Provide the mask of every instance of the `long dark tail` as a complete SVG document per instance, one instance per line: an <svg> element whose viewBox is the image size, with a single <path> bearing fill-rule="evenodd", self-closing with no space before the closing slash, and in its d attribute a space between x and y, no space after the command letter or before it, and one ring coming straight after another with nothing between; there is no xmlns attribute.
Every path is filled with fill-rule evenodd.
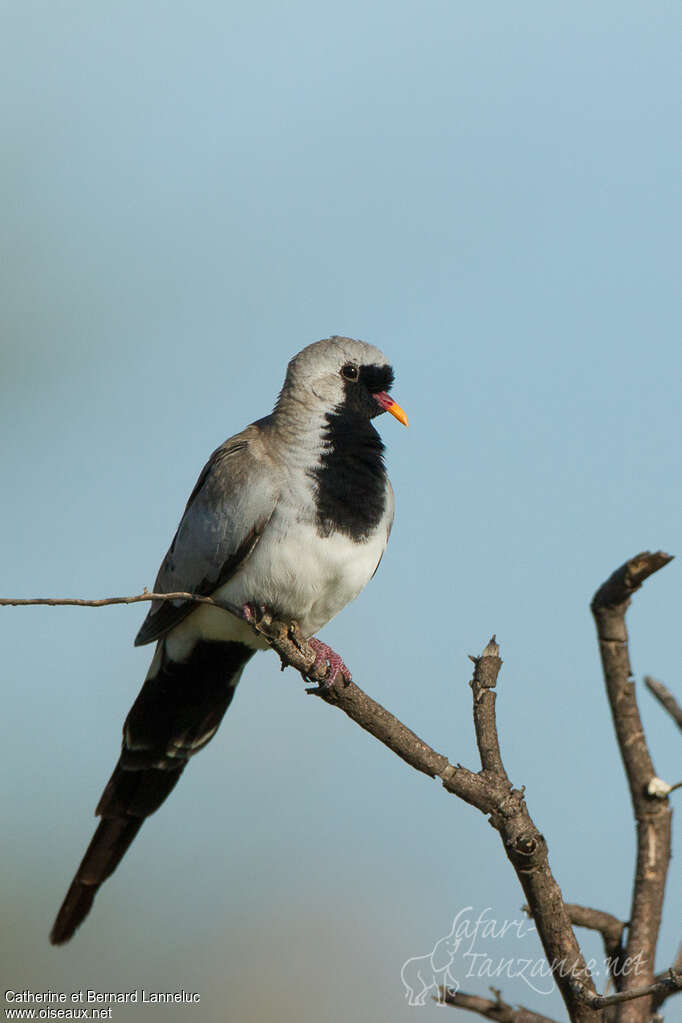
<svg viewBox="0 0 682 1023"><path fill-rule="evenodd" d="M243 667L254 651L240 643L199 641L195 646L189 658L181 663L169 660L162 641L148 676L124 724L121 756L96 809L96 814L102 818L60 909L50 935L53 945L67 942L89 912L100 885L113 873L135 837L145 818L157 810L175 786L189 758L205 746L214 735L232 698Z"/></svg>

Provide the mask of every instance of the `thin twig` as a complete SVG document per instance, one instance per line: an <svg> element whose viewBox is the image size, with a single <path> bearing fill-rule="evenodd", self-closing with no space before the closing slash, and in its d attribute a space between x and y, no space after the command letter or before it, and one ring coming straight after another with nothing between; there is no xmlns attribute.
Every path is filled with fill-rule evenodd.
<svg viewBox="0 0 682 1023"><path fill-rule="evenodd" d="M162 601L182 600L208 604L239 615L239 609L225 602L221 602L209 597L187 592L156 593L150 592L145 589L142 594L131 596L105 598L94 600L89 600L73 598L0 598L0 606L64 606L97 607L122 604L131 604L153 600Z"/></svg>
<svg viewBox="0 0 682 1023"><path fill-rule="evenodd" d="M654 965L670 852L671 812L668 799L648 796L649 781L656 776L639 713L628 653L628 638L625 616L631 597L647 578L673 560L661 551L655 553L643 552L622 565L599 589L592 600L591 608L596 624L605 682L617 738L630 790L637 831L637 857L628 935L625 951L626 959L638 962L638 970L622 977L622 993L638 987L646 988L654 982ZM645 997L624 1007L620 1015L620 1023L642 1023L651 1016L651 998Z"/></svg>
<svg viewBox="0 0 682 1023"><path fill-rule="evenodd" d="M682 991L682 974L676 974L674 970L670 969L665 977L656 980L652 984L631 989L607 996L600 996L586 990L583 985L576 981L574 985L576 992L587 1004L596 1009L605 1008L609 1006L631 1001L649 996L665 993L665 996Z"/></svg>
<svg viewBox="0 0 682 1023"><path fill-rule="evenodd" d="M682 730L682 708L668 688L659 681L649 676L645 676L644 680L647 687L660 703L664 707Z"/></svg>
<svg viewBox="0 0 682 1023"><path fill-rule="evenodd" d="M438 997L433 999L439 1004L451 1006L473 1012L497 1023L556 1023L549 1017L538 1014L524 1007L519 1006L515 1007L503 1001L499 991L492 989L495 1000L490 999L458 991L456 992L446 987L440 987Z"/></svg>

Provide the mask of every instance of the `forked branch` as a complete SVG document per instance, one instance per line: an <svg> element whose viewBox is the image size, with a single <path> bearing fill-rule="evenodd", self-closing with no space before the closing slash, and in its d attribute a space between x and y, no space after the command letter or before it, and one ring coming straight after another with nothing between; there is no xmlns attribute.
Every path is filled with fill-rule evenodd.
<svg viewBox="0 0 682 1023"><path fill-rule="evenodd" d="M633 961L638 957L638 969L622 977L621 992L645 989L654 983L654 964L671 849L671 811L668 798L650 794L650 783L656 776L639 712L628 652L628 636L625 617L632 596L648 577L669 563L672 557L660 551L655 553L643 552L630 559L611 575L595 594L591 606L596 625L606 688L619 747L629 785L637 833L637 857L625 956ZM624 1006L619 1015L619 1023L643 1023L651 1017L652 999L649 993Z"/></svg>
<svg viewBox="0 0 682 1023"><path fill-rule="evenodd" d="M495 989L491 989L495 999L491 999L446 988L441 988L439 992L438 1003L470 1011L496 1023L556 1023L551 1018L536 1013L524 1007L519 1006L515 1007L503 1001L501 997L501 992Z"/></svg>

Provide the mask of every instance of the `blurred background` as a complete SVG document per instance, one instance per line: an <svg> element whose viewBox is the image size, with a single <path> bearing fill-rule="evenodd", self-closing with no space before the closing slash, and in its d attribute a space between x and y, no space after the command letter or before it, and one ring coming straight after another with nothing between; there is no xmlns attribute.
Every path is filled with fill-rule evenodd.
<svg viewBox="0 0 682 1023"><path fill-rule="evenodd" d="M680 458L680 34L679 3L361 3L75 2L25 0L3 4L0 49L2 125L2 595L102 597L150 588L196 477L213 447L272 408L289 358L306 344L335 332L365 339L385 350L396 370L395 396L410 416L410 430L381 419L398 510L389 549L371 586L322 633L349 663L359 684L452 760L477 768L467 654L478 654L494 631L503 647L498 712L505 764L549 842L551 863L566 897L628 918L634 847L630 806L602 684L588 600L609 572L643 548L682 552ZM218 736L192 764L166 805L146 825L72 944L55 950L46 935L94 828L92 813L118 755L121 725L145 675L151 651L131 647L145 606L98 609L1 608L4 908L0 952L5 989L197 991L199 1006L115 1007L112 1019L332 1021L430 1018L436 1007L409 1008L400 972L407 958L429 953L458 914L520 921L523 897L496 835L481 815L410 769L339 713L304 695L301 680L268 653L252 661ZM659 677L682 695L679 660L680 561L674 562L637 594L629 618L633 671ZM560 999L517 978L519 957L541 957L535 936L478 939L474 953L514 961L501 977L477 976L479 960L458 958L451 968L463 989L485 995L491 982L510 1000L561 1017ZM680 778L679 732L646 692L639 695L658 774L672 783ZM670 964L679 942L680 876L672 869L658 967ZM601 959L600 940L581 932L586 955ZM680 999L665 1018L682 1020Z"/></svg>

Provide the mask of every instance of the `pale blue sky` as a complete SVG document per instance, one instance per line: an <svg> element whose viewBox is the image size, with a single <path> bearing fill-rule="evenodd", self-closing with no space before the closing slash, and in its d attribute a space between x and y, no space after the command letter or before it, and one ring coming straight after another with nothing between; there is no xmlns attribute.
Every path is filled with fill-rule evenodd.
<svg viewBox="0 0 682 1023"><path fill-rule="evenodd" d="M495 631L502 645L499 717L505 761L550 844L551 862L567 897L627 916L634 840L628 798L609 721L588 605L595 587L627 557L646 547L682 552L680 460L680 169L680 4L404 3L46 3L4 3L0 36L2 160L2 587L3 594L105 596L149 587L204 459L223 439L271 409L291 354L332 332L363 338L383 349L396 367L395 395L410 416L410 431L381 419L397 501L396 526L380 571L366 591L322 635L342 652L361 685L450 758L476 768L467 661ZM117 757L122 722L146 671L149 651L131 648L143 610L3 609L2 796L6 908L0 957L12 987L187 988L203 996L198 1010L117 1010L117 1019L413 1020L437 1011L407 1009L399 974L404 959L429 951L462 906L490 907L498 920L518 916L523 898L495 835L481 816L409 769L335 711L303 696L301 682L266 653L252 662L220 733L143 831L74 942L62 950L47 945L48 928L93 829L92 812ZM637 596L630 616L634 673L658 675L682 694L679 665L680 565L676 560ZM679 733L644 693L643 712L659 775L680 778ZM667 965L679 941L680 880L674 863L658 963ZM558 1001L503 979L504 996L558 1016ZM518 956L519 942L510 938L487 951ZM461 986L485 994L489 981L465 978Z"/></svg>

